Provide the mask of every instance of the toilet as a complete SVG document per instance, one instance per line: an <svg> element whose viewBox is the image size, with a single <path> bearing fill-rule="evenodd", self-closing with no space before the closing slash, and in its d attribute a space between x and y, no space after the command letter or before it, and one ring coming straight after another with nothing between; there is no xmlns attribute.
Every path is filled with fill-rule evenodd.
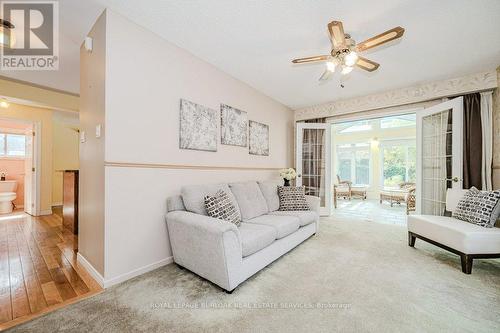
<svg viewBox="0 0 500 333"><path fill-rule="evenodd" d="M0 181L0 214L4 214L11 213L13 209L13 202L17 196L15 191L17 190L17 181L11 180L4 181Z"/></svg>

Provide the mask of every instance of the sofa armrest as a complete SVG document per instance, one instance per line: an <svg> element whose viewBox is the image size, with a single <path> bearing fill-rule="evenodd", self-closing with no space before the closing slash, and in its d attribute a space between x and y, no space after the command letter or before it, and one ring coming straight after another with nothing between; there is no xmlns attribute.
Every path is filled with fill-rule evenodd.
<svg viewBox="0 0 500 333"><path fill-rule="evenodd" d="M319 216L320 212L320 198L316 196L305 195L306 199L306 200L311 210L316 212Z"/></svg>
<svg viewBox="0 0 500 333"><path fill-rule="evenodd" d="M206 216L185 211L173 211L168 213L166 217L170 242L175 262L182 266L215 283L226 290L232 290L238 283L239 270L242 262L242 250L240 236L238 229L234 224Z"/></svg>

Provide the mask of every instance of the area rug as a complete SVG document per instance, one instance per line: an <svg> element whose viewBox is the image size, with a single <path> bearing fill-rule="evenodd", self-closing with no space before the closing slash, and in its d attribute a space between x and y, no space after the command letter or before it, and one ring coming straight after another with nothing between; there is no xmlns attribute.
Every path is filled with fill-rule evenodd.
<svg viewBox="0 0 500 333"><path fill-rule="evenodd" d="M443 331L466 332L500 332L500 260L475 260L472 276L461 273L459 257L417 239L415 248L408 247L406 227L338 218L321 220L320 232L242 284L231 294L227 294L219 288L188 271L171 264L113 287L98 295L13 328L11 332L333 332L420 332Z"/></svg>

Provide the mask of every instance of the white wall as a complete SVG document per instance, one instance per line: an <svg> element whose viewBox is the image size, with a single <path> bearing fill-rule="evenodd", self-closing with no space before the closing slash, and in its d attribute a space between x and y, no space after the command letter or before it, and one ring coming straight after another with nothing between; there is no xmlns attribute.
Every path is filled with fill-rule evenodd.
<svg viewBox="0 0 500 333"><path fill-rule="evenodd" d="M264 179L277 177L277 169L293 165L293 112L286 107L143 28L108 10L106 14L106 23L105 142L105 260L104 278L107 286L171 261L171 254L165 220L167 196L179 193L182 185ZM270 157L248 155L248 148L221 145L219 137L218 152L205 152L179 149L179 105L181 97L218 110L221 102L248 112L249 119L270 125ZM169 167L159 168L124 166L111 166L112 163L127 163L181 165L181 169ZM203 166L198 169L188 169L193 166Z"/></svg>

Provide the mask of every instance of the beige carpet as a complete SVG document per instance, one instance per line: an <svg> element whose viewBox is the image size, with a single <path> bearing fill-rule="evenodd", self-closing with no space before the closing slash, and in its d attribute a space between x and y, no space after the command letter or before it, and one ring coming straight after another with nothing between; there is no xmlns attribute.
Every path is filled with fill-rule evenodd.
<svg viewBox="0 0 500 333"><path fill-rule="evenodd" d="M253 277L229 295L195 275L174 265L169 265L109 289L97 296L70 306L15 328L13 332L202 332L379 332L430 332L443 331L466 332L500 332L500 260L476 260L472 276L461 273L459 257L418 240L415 249L407 246L407 235L405 227L358 221L324 219L318 234Z"/></svg>

